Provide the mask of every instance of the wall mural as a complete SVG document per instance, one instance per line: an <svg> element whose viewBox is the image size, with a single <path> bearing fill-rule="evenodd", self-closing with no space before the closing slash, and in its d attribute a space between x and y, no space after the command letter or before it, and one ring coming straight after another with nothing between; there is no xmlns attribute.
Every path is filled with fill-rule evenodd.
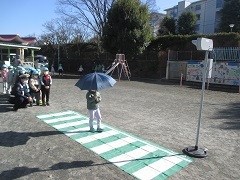
<svg viewBox="0 0 240 180"><path fill-rule="evenodd" d="M212 71L212 75L210 81L210 83L220 84L233 85L239 85L240 77L240 63L232 62L214 62L213 64ZM201 62L188 62L187 67L187 74L186 81L194 81L201 82L202 80L202 76L204 68L204 63L203 61Z"/></svg>

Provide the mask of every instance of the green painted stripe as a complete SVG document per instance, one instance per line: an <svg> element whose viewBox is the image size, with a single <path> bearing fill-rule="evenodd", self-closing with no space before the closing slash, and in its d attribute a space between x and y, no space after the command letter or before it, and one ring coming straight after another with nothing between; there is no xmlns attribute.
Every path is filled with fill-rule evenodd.
<svg viewBox="0 0 240 180"><path fill-rule="evenodd" d="M89 123L84 123L84 124L73 126L64 128L58 129L59 131L64 132L74 130L78 128L82 128L90 126L87 124Z"/></svg>
<svg viewBox="0 0 240 180"><path fill-rule="evenodd" d="M89 136L93 135L96 133L88 132L82 132L84 133L79 133L75 135L71 136L70 137L75 140L77 140L77 139ZM105 129L104 130L104 131L108 131L112 129L107 128ZM86 127L90 126L88 125L88 124L84 126Z"/></svg>
<svg viewBox="0 0 240 180"><path fill-rule="evenodd" d="M74 115L79 114L79 115L81 114L71 111L66 111L59 113L54 113L42 114L35 116L42 120L45 119L53 117L64 116L70 114ZM50 116L48 117L42 117L44 116ZM60 114L62 115L59 115Z"/></svg>
<svg viewBox="0 0 240 180"><path fill-rule="evenodd" d="M157 144L141 138L134 135L126 132L115 127L114 128L110 126L105 124L105 126L110 128L114 130L116 130L130 137L132 137L139 140L140 141L145 143L149 145L151 145L158 148L160 150L165 152L169 155L179 155L179 153L177 153L167 148L160 146ZM185 155L181 155L183 156L179 156L184 160L187 161L192 162L192 158L189 157Z"/></svg>
<svg viewBox="0 0 240 180"><path fill-rule="evenodd" d="M118 156L136 149L140 147L145 145L144 143L140 142L134 142L130 144L128 144L126 145L116 149L113 149L107 152L105 152L99 155L102 157L103 157L103 158L108 160Z"/></svg>
<svg viewBox="0 0 240 180"><path fill-rule="evenodd" d="M159 150L156 151L151 153L150 153L138 159L138 162L134 161L129 162L129 163L122 166L121 168L126 169L130 169L135 166L136 166L135 171L139 170L143 167L142 166L138 167L141 168L137 170L138 166L135 165L138 165L139 163L144 164L144 166L148 165L159 160L164 157L168 155L168 154Z"/></svg>
<svg viewBox="0 0 240 180"><path fill-rule="evenodd" d="M50 124L52 126L63 124L74 122L81 121L82 120L86 120L83 118L79 118L77 117L71 120L68 120L51 123L47 123Z"/></svg>
<svg viewBox="0 0 240 180"><path fill-rule="evenodd" d="M94 141L87 143L83 144L85 147L90 148L90 149L101 145L104 144L115 141L121 139L120 137L112 136L109 137L101 139L98 139ZM123 139L125 137L126 137L125 135L121 135Z"/></svg>

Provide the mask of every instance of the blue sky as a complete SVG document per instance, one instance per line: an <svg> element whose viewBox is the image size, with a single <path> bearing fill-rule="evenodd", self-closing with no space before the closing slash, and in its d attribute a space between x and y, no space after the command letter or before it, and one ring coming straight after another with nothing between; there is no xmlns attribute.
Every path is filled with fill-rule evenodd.
<svg viewBox="0 0 240 180"><path fill-rule="evenodd" d="M19 36L23 37L31 35L35 35L36 37L42 34L44 29L43 24L56 18L60 16L55 13L57 5L57 0L1 0L0 3L1 10L0 13L0 34L19 34ZM161 13L165 13L163 10L171 7L178 4L176 3L182 0L156 0L156 1Z"/></svg>

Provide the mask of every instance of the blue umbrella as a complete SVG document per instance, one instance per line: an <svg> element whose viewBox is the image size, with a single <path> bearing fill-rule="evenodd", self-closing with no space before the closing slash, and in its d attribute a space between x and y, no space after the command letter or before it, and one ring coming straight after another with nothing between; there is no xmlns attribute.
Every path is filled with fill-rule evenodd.
<svg viewBox="0 0 240 180"><path fill-rule="evenodd" d="M116 82L112 77L103 73L89 73L91 74L87 74L80 79L75 85L76 86L80 88L82 90L100 90L113 87L113 86Z"/></svg>

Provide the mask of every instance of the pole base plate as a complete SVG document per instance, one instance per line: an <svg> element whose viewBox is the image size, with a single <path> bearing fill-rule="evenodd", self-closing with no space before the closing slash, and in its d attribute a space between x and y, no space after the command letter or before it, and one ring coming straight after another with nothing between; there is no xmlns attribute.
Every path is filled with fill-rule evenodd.
<svg viewBox="0 0 240 180"><path fill-rule="evenodd" d="M183 153L191 157L200 158L204 158L208 156L207 151L205 148L199 148L195 146L188 146L190 147L185 147L187 148L183 149Z"/></svg>

